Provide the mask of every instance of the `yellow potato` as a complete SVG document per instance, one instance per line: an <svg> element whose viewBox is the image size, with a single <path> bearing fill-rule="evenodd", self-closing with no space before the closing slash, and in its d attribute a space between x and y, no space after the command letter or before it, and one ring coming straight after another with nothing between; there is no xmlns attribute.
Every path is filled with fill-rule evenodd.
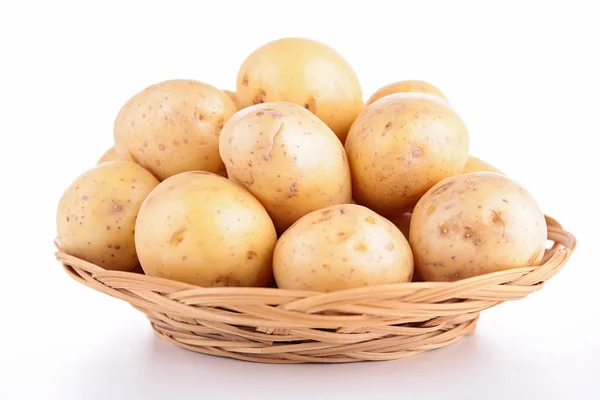
<svg viewBox="0 0 600 400"><path fill-rule="evenodd" d="M409 212L403 213L398 216L393 216L387 217L403 234L407 239L409 236L411 216L413 215Z"/></svg>
<svg viewBox="0 0 600 400"><path fill-rule="evenodd" d="M423 93L433 95L447 101L447 99L443 93L439 89L433 85L424 81L414 80L408 80L406 81L402 81L389 84L377 90L369 99L366 103L367 106L381 98L394 93L410 92Z"/></svg>
<svg viewBox="0 0 600 400"><path fill-rule="evenodd" d="M332 206L309 213L300 219L281 236L275 248L273 267L278 288L326 292L375 285L409 282L413 274L413 259L410 247L406 239L398 229L389 221L370 210L358 205L347 204Z"/></svg>
<svg viewBox="0 0 600 400"><path fill-rule="evenodd" d="M236 93L242 108L258 103L278 101L292 102L306 108L315 114L330 127L343 143L352 123L363 107L362 94L358 79L353 69L340 54L328 46L312 40L295 38L285 38L268 43L256 50L245 60L238 73Z"/></svg>
<svg viewBox="0 0 600 400"><path fill-rule="evenodd" d="M465 166L463 169L462 173L477 172L486 172L484 171L490 172L503 173L493 166L482 160L478 158L470 155Z"/></svg>
<svg viewBox="0 0 600 400"><path fill-rule="evenodd" d="M409 238L411 217L413 213L407 212L397 216L391 216L387 218L401 231L405 238ZM412 282L421 282L422 280L418 275L417 271L415 271L412 278Z"/></svg>
<svg viewBox="0 0 600 400"><path fill-rule="evenodd" d="M107 269L113 270L132 271L138 264L134 243L134 227L138 211L144 199L159 182L147 171L135 163L126 161L110 161L99 164L78 177L65 192L59 202L57 213L57 239L63 250L69 254L83 259Z"/></svg>
<svg viewBox="0 0 600 400"><path fill-rule="evenodd" d="M123 160L128 161L133 161L133 159L127 155L124 155L124 157L119 157L116 152L113 146L106 151L98 161L97 164L109 161Z"/></svg>
<svg viewBox="0 0 600 400"><path fill-rule="evenodd" d="M227 94L234 103L236 107L238 110L241 109L238 98L236 93L228 90L223 90L223 92Z"/></svg>
<svg viewBox="0 0 600 400"><path fill-rule="evenodd" d="M274 102L251 106L237 113L228 121L223 129L220 140L220 152L230 177L242 182L258 199L268 211L277 229L281 233L302 216L312 211L334 204L350 203L351 199L351 184L347 159L342 144L332 131L320 120L304 108L291 103Z"/></svg>
<svg viewBox="0 0 600 400"><path fill-rule="evenodd" d="M237 110L235 104L223 91L201 82L190 80L170 80L153 85L133 96L121 109L115 121L114 127L115 149L120 158L130 157L161 180L184 171L202 170L225 175L225 170L218 152L219 135L223 125Z"/></svg>
<svg viewBox="0 0 600 400"><path fill-rule="evenodd" d="M247 190L218 175L205 172L186 172L171 177L162 182L148 197L141 207L136 225L135 238L136 247L143 270L148 275L157 276L206 287L219 286L265 286L272 276L272 254L277 238L273 224L264 208Z"/></svg>
<svg viewBox="0 0 600 400"><path fill-rule="evenodd" d="M410 227L410 243L414 253L416 270L425 281L452 281L511 268L539 265L544 254L547 236L545 218L532 196L519 184L503 175L491 172L475 172L454 176L441 181L423 196L414 209Z"/></svg>
<svg viewBox="0 0 600 400"><path fill-rule="evenodd" d="M119 160L119 159L113 146L104 153L98 161L97 163L103 163L103 162Z"/></svg>
<svg viewBox="0 0 600 400"><path fill-rule="evenodd" d="M352 176L353 196L356 203L364 205L385 216L399 215L415 204L426 191L442 179L460 173L467 161L469 141L467 130L461 119L447 103L432 95L411 93L400 93L387 96L367 107L354 123L349 133L345 146Z"/></svg>

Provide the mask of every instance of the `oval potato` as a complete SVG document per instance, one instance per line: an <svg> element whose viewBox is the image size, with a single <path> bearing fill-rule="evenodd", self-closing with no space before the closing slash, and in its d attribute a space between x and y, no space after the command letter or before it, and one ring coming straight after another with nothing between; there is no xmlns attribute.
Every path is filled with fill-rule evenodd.
<svg viewBox="0 0 600 400"><path fill-rule="evenodd" d="M461 119L447 103L431 95L411 93L399 93L387 96L367 107L351 127L345 146L351 171L354 200L359 204L364 205L385 216L399 215L414 205L423 194L436 183L445 178L460 173L463 169L468 157L469 140L467 130Z"/></svg>
<svg viewBox="0 0 600 400"><path fill-rule="evenodd" d="M223 92L227 94L234 103L236 107L237 110L241 109L239 102L239 100L236 93L228 90L223 90Z"/></svg>
<svg viewBox="0 0 600 400"><path fill-rule="evenodd" d="M199 171L182 173L168 178L153 190L141 207L136 225L135 242L141 265L146 274L175 280L205 287L220 286L265 286L272 276L272 254L277 238L274 226L263 206L245 189L218 175Z"/></svg>
<svg viewBox="0 0 600 400"><path fill-rule="evenodd" d="M469 156L467 162L464 167L462 173L477 172L494 172L498 173L503 174L502 172L490 164L474 156Z"/></svg>
<svg viewBox="0 0 600 400"><path fill-rule="evenodd" d="M401 214L397 216L393 216L387 217L403 234L407 238L409 237L410 225L411 218L412 214L410 212L406 212Z"/></svg>
<svg viewBox="0 0 600 400"><path fill-rule="evenodd" d="M439 98L447 101L446 96L436 87L428 82L417 80L406 80L389 84L379 89L370 97L366 103L367 106L381 98L394 93L411 92L424 93L436 96Z"/></svg>
<svg viewBox="0 0 600 400"><path fill-rule="evenodd" d="M170 80L153 85L134 95L121 109L115 121L114 128L115 150L120 158L130 157L160 180L184 171L201 170L225 175L225 170L218 151L219 134L223 125L237 110L235 104L223 91L201 82L190 80Z"/></svg>
<svg viewBox="0 0 600 400"><path fill-rule="evenodd" d="M413 258L411 249L405 237L392 223L369 209L358 205L346 204L332 206L309 213L300 219L281 236L275 248L273 264L275 278L279 288L325 292L375 285L409 282L413 274Z"/></svg>
<svg viewBox="0 0 600 400"><path fill-rule="evenodd" d="M410 243L414 253L416 270L425 281L452 281L512 268L539 265L544 254L547 236L545 218L535 200L521 185L501 174L490 172L475 172L454 176L441 181L423 196L414 209L410 227Z"/></svg>
<svg viewBox="0 0 600 400"><path fill-rule="evenodd" d="M119 158L113 146L108 149L101 157L97 162L98 164L103 162L119 160Z"/></svg>
<svg viewBox="0 0 600 400"><path fill-rule="evenodd" d="M114 148L114 146L112 146L105 152L97 162L97 164L109 161L114 161L118 160L131 161L133 162L133 159L127 155L124 155L124 157L119 157L116 152Z"/></svg>
<svg viewBox="0 0 600 400"><path fill-rule="evenodd" d="M234 115L224 126L220 140L220 152L230 177L243 183L257 198L264 206L273 220L277 229L281 233L302 216L312 211L334 204L350 203L351 199L351 184L347 159L342 144L332 131L314 115L302 107L291 103L275 102L256 105L244 109Z"/></svg>
<svg viewBox="0 0 600 400"><path fill-rule="evenodd" d="M142 202L159 181L144 169L135 163L126 161L110 161L99 164L78 177L62 196L59 203L57 213L57 239L61 247L66 253L111 270L132 271L138 264L134 242L134 230L136 218Z"/></svg>
<svg viewBox="0 0 600 400"><path fill-rule="evenodd" d="M362 93L358 79L353 69L339 53L327 45L312 40L297 38L284 38L267 43L252 53L240 67L237 78L236 93L242 108L259 103L279 101L295 103L311 111L331 128L343 143L352 123L363 108Z"/></svg>

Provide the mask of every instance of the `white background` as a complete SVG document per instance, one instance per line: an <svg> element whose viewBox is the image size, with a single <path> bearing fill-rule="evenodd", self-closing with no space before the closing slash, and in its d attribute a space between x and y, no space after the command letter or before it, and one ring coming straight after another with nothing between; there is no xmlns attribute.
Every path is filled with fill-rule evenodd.
<svg viewBox="0 0 600 400"><path fill-rule="evenodd" d="M1 2L0 10L0 138L2 271L0 275L0 399L40 399L279 398L364 398L391 396L415 398L600 398L597 374L600 369L598 290L598 196L600 113L599 47L600 31L594 1L537 2L391 1L248 1L239 3L215 0L211 2L26 2ZM247 54L263 43L284 36L305 36L330 44L346 57L361 78L365 99L381 85L401 79L424 79L440 87L466 122L471 134L471 151L523 183L532 192L546 213L555 217L579 237L579 249L563 271L540 291L521 301L503 305L483 313L476 334L451 347L399 361L345 365L259 365L195 354L165 343L154 336L144 316L131 307L70 280L52 256L56 205L63 190L111 145L113 120L121 105L135 92L153 83L170 78L195 78L222 88L234 88L237 69Z"/></svg>

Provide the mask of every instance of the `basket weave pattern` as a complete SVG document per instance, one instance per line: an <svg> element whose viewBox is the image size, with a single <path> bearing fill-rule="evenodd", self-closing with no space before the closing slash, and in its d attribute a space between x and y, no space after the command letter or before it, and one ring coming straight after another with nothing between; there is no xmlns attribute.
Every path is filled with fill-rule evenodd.
<svg viewBox="0 0 600 400"><path fill-rule="evenodd" d="M417 282L362 288L329 293L319 293L268 288L205 288L130 272L110 271L59 251L55 255L72 278L96 290L126 301L147 315L156 333L162 338L192 351L250 361L274 363L339 362L397 359L452 344L474 331L480 312L505 301L520 299L537 290L563 267L577 244L575 238L550 217L546 217L548 228L548 239L555 243L546 252L542 266L512 269L454 282Z"/></svg>

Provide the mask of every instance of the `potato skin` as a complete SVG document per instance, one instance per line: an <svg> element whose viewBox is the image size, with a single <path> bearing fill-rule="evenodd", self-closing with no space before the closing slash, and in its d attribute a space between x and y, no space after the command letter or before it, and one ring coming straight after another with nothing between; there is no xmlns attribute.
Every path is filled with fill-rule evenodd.
<svg viewBox="0 0 600 400"><path fill-rule="evenodd" d="M367 107L351 127L345 146L352 176L353 196L355 201L385 216L399 215L415 204L426 191L442 179L460 173L467 161L469 141L467 130L461 119L447 103L431 95L412 93L398 93L383 98Z"/></svg>
<svg viewBox="0 0 600 400"><path fill-rule="evenodd" d="M223 90L224 93L227 94L234 103L235 105L237 110L241 109L238 98L236 93L228 90Z"/></svg>
<svg viewBox="0 0 600 400"><path fill-rule="evenodd" d="M121 160L126 161L130 161L134 162L132 158L128 155L124 155L124 157L119 157L116 152L116 151L113 145L105 152L97 162L97 164L103 163L104 162Z"/></svg>
<svg viewBox="0 0 600 400"><path fill-rule="evenodd" d="M393 216L387 217L403 234L407 239L409 237L410 225L412 214L409 212L403 213L398 216Z"/></svg>
<svg viewBox="0 0 600 400"><path fill-rule="evenodd" d="M123 106L115 120L114 129L115 149L120 158L130 157L160 180L184 171L202 170L225 175L225 170L218 152L219 134L223 125L237 110L235 104L223 91L201 82L190 80L170 80L153 85L136 94Z"/></svg>
<svg viewBox="0 0 600 400"><path fill-rule="evenodd" d="M312 211L334 204L350 203L351 199L351 182L347 159L342 144L332 131L313 114L302 107L291 103L274 102L252 106L238 112L225 124L220 137L220 153L231 179L244 184L265 207L274 222L278 232L282 232L304 215Z"/></svg>
<svg viewBox="0 0 600 400"><path fill-rule="evenodd" d="M153 188L160 182L144 169L135 163L126 161L110 161L99 164L78 177L64 193L59 203L57 213L57 240L65 252L110 270L132 271L138 264L134 243L134 227L138 211L143 201Z"/></svg>
<svg viewBox="0 0 600 400"><path fill-rule="evenodd" d="M119 160L119 158L113 146L108 149L101 157L97 162L97 164L109 161L112 161Z"/></svg>
<svg viewBox="0 0 600 400"><path fill-rule="evenodd" d="M467 162L464 167L462 173L479 172L494 172L498 173L503 174L502 172L490 164L474 156L469 156Z"/></svg>
<svg viewBox="0 0 600 400"><path fill-rule="evenodd" d="M241 108L260 103L278 101L291 102L306 108L315 114L331 128L343 143L351 124L363 108L362 92L355 72L343 57L331 47L312 40L297 38L285 38L267 43L253 52L244 62L238 71L236 91Z"/></svg>
<svg viewBox="0 0 600 400"><path fill-rule="evenodd" d="M157 186L143 203L136 223L135 242L141 265L146 274L175 280L205 287L220 286L265 286L272 276L272 254L277 238L273 224L264 208L247 190L220 176L206 172L198 171L183 173L170 177Z"/></svg>
<svg viewBox="0 0 600 400"><path fill-rule="evenodd" d="M491 172L473 172L448 178L440 182L424 195L414 209L410 227L410 243L414 253L416 270L425 281L453 281L496 271L539 264L544 254L547 236L545 218L532 196L519 184L503 175Z"/></svg>
<svg viewBox="0 0 600 400"><path fill-rule="evenodd" d="M413 261L412 252L406 239L392 223L369 209L358 205L346 204L332 206L309 213L300 219L281 236L275 248L273 264L275 277L279 288L325 292L375 285L409 282L413 274Z"/></svg>
<svg viewBox="0 0 600 400"><path fill-rule="evenodd" d="M441 99L447 101L446 96L436 87L428 82L417 80L406 80L389 84L380 88L369 98L365 105L367 106L381 98L391 94L398 93L409 92L424 93L436 96Z"/></svg>

